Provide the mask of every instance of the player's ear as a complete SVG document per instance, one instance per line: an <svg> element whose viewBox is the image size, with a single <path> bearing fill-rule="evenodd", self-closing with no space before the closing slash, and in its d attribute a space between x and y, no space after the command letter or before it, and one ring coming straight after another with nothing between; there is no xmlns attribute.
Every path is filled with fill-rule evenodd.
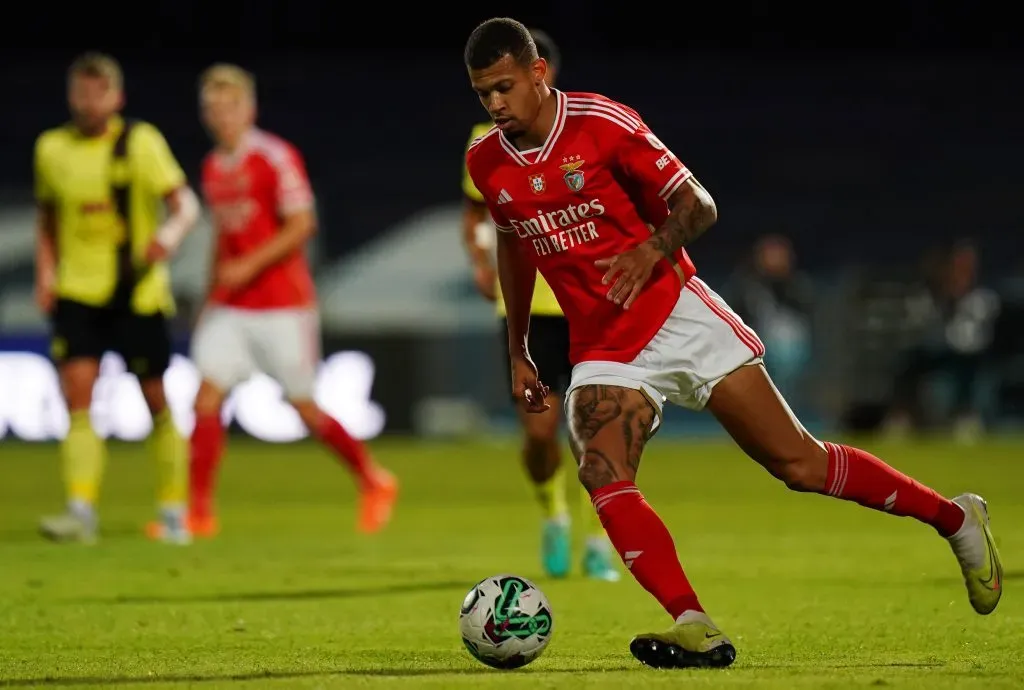
<svg viewBox="0 0 1024 690"><path fill-rule="evenodd" d="M548 69L548 64L544 58L539 58L532 63L531 68L533 79L536 86L539 86L545 82Z"/></svg>

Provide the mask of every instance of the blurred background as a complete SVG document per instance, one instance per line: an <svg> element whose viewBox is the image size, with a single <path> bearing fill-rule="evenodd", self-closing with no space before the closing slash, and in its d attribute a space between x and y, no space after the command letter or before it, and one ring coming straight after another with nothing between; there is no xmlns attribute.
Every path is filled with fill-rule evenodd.
<svg viewBox="0 0 1024 690"><path fill-rule="evenodd" d="M89 48L111 52L124 66L129 114L161 128L194 185L209 142L198 121L196 75L213 61L236 61L257 75L261 126L294 142L304 154L317 195L322 228L311 250L320 294L326 353L318 394L364 439L379 435L456 436L513 430L498 322L474 289L459 237L462 155L471 127L485 117L460 64L464 40L478 21L503 12L550 33L562 50L561 88L599 92L633 106L717 198L721 221L690 249L702 276L756 328L767 343L769 371L811 427L896 434L937 430L967 440L1024 422L1024 256L1020 250L1024 68L1013 32L978 4L969 9L910 0L829 12L742 3L697 7L650 3L628 15L613 3L549 1L540 8L375 8L314 0L248 3L157 0L144 5L25 6L17 25L6 23L0 54L4 101L0 122L0 435L40 441L61 432L60 399L46 353L47 324L33 306L32 146L37 134L66 120L65 71L74 55ZM205 287L210 232L204 219L174 264L179 358L168 379L173 403L185 426L196 378L187 361L189 330ZM144 436L145 416L132 382L112 359L96 399L105 432L128 439ZM268 382L255 381L235 393L234 415L243 432L282 442L303 433L280 423ZM713 433L711 420L673 409L665 428L680 435Z"/></svg>

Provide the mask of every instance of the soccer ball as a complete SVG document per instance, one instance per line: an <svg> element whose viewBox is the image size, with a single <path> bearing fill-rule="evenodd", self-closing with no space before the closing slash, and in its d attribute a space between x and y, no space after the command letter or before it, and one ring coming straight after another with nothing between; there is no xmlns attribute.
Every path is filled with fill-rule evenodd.
<svg viewBox="0 0 1024 690"><path fill-rule="evenodd" d="M473 657L492 668L509 670L522 667L539 657L549 643L552 631L553 621L550 604L541 590L528 580L514 575L503 574L490 577L476 584L466 595L461 608L459 622L463 643Z"/></svg>

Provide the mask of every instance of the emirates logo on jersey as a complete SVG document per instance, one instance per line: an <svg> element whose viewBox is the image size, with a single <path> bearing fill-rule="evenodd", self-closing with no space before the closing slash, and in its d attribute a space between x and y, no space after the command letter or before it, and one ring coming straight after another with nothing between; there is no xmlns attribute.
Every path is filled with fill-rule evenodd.
<svg viewBox="0 0 1024 690"><path fill-rule="evenodd" d="M538 256L543 256L570 251L576 247L599 238L598 224L593 220L605 214L606 207L596 198L587 202L570 204L564 208L550 211L538 210L535 216L519 220L510 217L509 222L519 238L529 241Z"/></svg>
<svg viewBox="0 0 1024 690"><path fill-rule="evenodd" d="M211 212L216 226L223 232L231 234L244 232L258 213L259 209L258 204L250 199L242 199L237 201L211 205Z"/></svg>
<svg viewBox="0 0 1024 690"><path fill-rule="evenodd" d="M542 194L546 189L546 183L544 173L539 173L528 176L531 189L535 194Z"/></svg>

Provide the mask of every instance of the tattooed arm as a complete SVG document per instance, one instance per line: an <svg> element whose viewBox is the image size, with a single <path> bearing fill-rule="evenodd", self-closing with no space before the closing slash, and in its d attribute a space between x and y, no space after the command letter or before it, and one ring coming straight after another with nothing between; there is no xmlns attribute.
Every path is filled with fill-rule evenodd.
<svg viewBox="0 0 1024 690"><path fill-rule="evenodd" d="M701 235L717 221L717 207L711 196L692 175L669 199L669 206L671 210L667 219L645 244L656 250L661 256L669 257L679 249L686 246Z"/></svg>
<svg viewBox="0 0 1024 690"><path fill-rule="evenodd" d="M666 258L674 262L673 254L697 238L717 221L717 209L711 195L697 182L692 173L683 163L641 120L636 112L620 104L606 106L616 116L609 130L609 155L618 171L637 185L664 200L670 210L667 218L653 234L631 250L597 261L596 266L607 270L602 282L610 287L606 298L628 310L652 274L657 263Z"/></svg>
<svg viewBox="0 0 1024 690"><path fill-rule="evenodd" d="M717 221L717 208L711 196L691 175L686 178L668 200L670 212L667 218L651 237L629 251L610 258L597 261L596 266L607 269L602 283L611 286L607 294L608 299L628 310L650 277L657 262L666 258L672 259L674 253L698 237Z"/></svg>

